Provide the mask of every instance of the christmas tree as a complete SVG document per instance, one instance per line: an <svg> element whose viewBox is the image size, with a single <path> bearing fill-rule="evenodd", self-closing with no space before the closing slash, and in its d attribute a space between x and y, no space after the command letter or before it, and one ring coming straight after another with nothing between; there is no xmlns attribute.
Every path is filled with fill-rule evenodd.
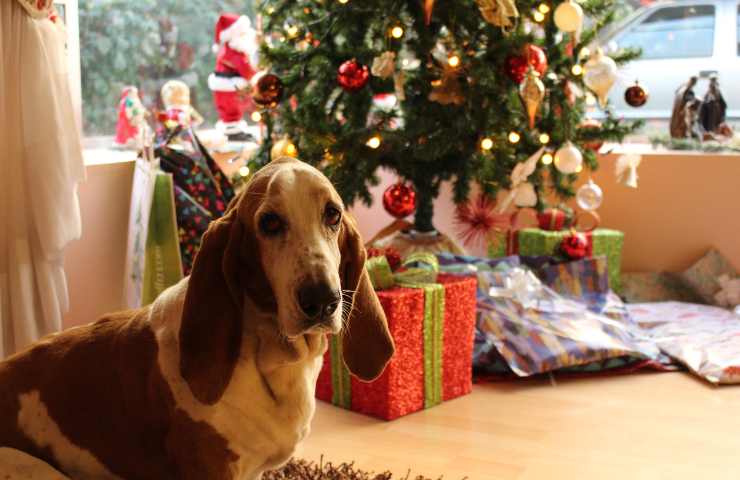
<svg viewBox="0 0 740 480"><path fill-rule="evenodd" d="M286 138L301 159L319 167L332 179L346 202L373 201L367 187L377 184L376 171L380 166L390 169L416 189L415 228L419 231L433 231L433 202L443 181L454 181L455 202L465 201L473 180L489 195L511 188L513 167L537 153L536 167L527 180L534 190L523 194L517 205L542 207L547 190L566 199L574 194L572 185L582 170L598 167L594 143L621 140L638 126L615 119L607 110L602 122L584 122L587 106L604 97L616 77L616 65L636 57L640 52L622 51L609 58L589 47L599 30L613 22L616 9L615 0L553 3L544 0L383 0L264 0L258 5L264 24L263 64L283 82L285 94L275 108L263 115L270 134L255 162L265 164L274 146L271 139Z"/></svg>

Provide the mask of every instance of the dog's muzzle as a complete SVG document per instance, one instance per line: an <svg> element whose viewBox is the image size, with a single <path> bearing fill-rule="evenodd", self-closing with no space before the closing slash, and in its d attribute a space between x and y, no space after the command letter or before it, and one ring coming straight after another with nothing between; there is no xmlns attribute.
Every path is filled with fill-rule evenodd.
<svg viewBox="0 0 740 480"><path fill-rule="evenodd" d="M325 282L309 283L303 285L298 289L297 296L298 304L308 321L307 323L312 326L323 322L331 318L338 308L341 302L341 293L333 289Z"/></svg>

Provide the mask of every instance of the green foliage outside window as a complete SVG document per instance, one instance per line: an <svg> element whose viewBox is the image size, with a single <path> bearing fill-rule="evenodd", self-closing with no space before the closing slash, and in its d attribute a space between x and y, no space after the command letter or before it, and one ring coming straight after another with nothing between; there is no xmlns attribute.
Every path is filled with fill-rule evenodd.
<svg viewBox="0 0 740 480"><path fill-rule="evenodd" d="M110 135L114 132L117 116L117 106L123 86L133 85L138 87L145 105L150 109L158 106L159 90L164 82L171 79L181 79L190 86L193 105L210 123L216 120L211 94L207 86L207 79L214 66L215 56L212 50L214 25L221 12L232 12L253 16L252 2L241 0L79 0L79 14L84 131L86 135Z"/></svg>

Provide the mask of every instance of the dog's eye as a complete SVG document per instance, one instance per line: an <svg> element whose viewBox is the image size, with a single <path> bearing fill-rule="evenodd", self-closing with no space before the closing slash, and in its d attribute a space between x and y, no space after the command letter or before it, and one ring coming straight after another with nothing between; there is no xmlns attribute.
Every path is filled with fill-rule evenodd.
<svg viewBox="0 0 740 480"><path fill-rule="evenodd" d="M280 233L284 228L284 223L282 219L276 214L272 213L267 213L260 218L259 225L262 232L268 235L274 235Z"/></svg>
<svg viewBox="0 0 740 480"><path fill-rule="evenodd" d="M340 210L333 206L329 205L326 208L324 215L326 225L333 227L337 227L341 221L342 215Z"/></svg>

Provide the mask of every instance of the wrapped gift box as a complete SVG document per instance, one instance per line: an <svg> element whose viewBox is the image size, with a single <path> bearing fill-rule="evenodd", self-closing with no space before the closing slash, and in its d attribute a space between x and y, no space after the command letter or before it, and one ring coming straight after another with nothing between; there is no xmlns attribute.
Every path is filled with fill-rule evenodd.
<svg viewBox="0 0 740 480"><path fill-rule="evenodd" d="M507 254L518 254L522 256L540 256L544 255L555 256L560 256L559 248L561 241L572 234L570 230L553 231L536 228L526 228L511 232L508 239L504 242L496 242L491 244L489 248L489 256L496 257L501 256L501 248L505 248ZM606 256L609 275L609 284L612 289L619 292L621 285L621 261L624 238L623 232L609 229L598 229L585 233L589 244L589 257Z"/></svg>
<svg viewBox="0 0 740 480"><path fill-rule="evenodd" d="M377 293L388 320L389 328L396 344L396 353L380 377L371 383L362 382L351 376L342 362L338 339L332 337L317 384L316 395L320 399L357 412L388 420L394 419L469 393L472 388L472 354L476 313L476 292L477 282L476 277L439 274L436 283L418 288L394 287Z"/></svg>

